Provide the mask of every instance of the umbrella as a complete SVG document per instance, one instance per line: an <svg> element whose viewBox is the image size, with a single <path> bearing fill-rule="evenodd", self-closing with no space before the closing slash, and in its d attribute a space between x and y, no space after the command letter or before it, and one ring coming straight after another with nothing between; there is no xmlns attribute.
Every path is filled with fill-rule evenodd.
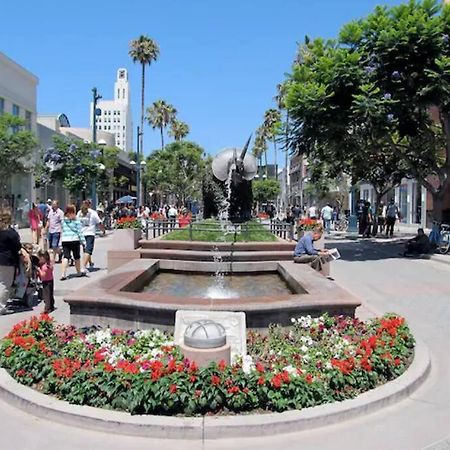
<svg viewBox="0 0 450 450"><path fill-rule="evenodd" d="M137 198L129 195L127 195L122 197L117 200L116 199L116 204L124 204L133 203L135 199Z"/></svg>

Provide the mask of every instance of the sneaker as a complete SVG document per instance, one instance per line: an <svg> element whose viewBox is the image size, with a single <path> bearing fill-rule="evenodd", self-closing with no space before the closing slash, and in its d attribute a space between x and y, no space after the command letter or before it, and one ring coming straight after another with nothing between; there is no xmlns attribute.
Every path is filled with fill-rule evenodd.
<svg viewBox="0 0 450 450"><path fill-rule="evenodd" d="M84 269L83 271L81 271L76 275L79 277L87 277L87 273Z"/></svg>
<svg viewBox="0 0 450 450"><path fill-rule="evenodd" d="M64 281L67 280L67 276L61 276L60 281Z"/></svg>

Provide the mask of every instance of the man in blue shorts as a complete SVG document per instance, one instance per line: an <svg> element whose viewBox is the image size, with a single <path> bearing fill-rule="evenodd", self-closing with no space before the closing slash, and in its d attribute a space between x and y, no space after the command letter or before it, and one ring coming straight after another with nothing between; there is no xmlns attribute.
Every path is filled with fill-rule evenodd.
<svg viewBox="0 0 450 450"><path fill-rule="evenodd" d="M61 263L61 254L60 241L62 230L62 224L64 217L64 213L59 207L59 202L55 200L52 203L51 209L49 210L47 218L47 223L45 228L45 232L48 233L48 244L50 252L52 263ZM57 254L59 259L55 261Z"/></svg>

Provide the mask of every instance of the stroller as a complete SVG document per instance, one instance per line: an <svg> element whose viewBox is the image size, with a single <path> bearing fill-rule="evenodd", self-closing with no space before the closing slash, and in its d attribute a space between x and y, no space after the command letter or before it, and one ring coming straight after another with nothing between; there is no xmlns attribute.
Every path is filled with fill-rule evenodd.
<svg viewBox="0 0 450 450"><path fill-rule="evenodd" d="M15 290L13 297L19 301L22 304L29 308L35 305L35 296L39 295L39 292L41 288L41 283L38 277L38 265L39 261L37 256L33 253L33 246L29 244L22 244L21 253L19 265L19 269L14 282Z"/></svg>

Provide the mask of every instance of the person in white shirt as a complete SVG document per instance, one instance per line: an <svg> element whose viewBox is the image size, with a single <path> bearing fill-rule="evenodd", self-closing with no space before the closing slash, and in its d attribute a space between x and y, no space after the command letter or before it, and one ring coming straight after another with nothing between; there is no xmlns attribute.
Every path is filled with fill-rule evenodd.
<svg viewBox="0 0 450 450"><path fill-rule="evenodd" d="M318 218L317 217L317 210L316 206L312 205L313 206L309 207L308 212L309 218L314 219Z"/></svg>
<svg viewBox="0 0 450 450"><path fill-rule="evenodd" d="M328 235L329 234L330 234L332 215L333 215L333 210L330 204L328 204L322 208L321 212L321 216L323 221L323 225Z"/></svg>
<svg viewBox="0 0 450 450"><path fill-rule="evenodd" d="M84 250L83 261L83 265L82 272L86 272L88 265L91 270L94 265L92 258L94 247L94 245L97 225L102 229L102 223L96 211L90 208L91 204L92 203L88 200L83 201L80 211L77 214L77 219L81 222L82 228L82 232L86 240L86 244L83 249Z"/></svg>

